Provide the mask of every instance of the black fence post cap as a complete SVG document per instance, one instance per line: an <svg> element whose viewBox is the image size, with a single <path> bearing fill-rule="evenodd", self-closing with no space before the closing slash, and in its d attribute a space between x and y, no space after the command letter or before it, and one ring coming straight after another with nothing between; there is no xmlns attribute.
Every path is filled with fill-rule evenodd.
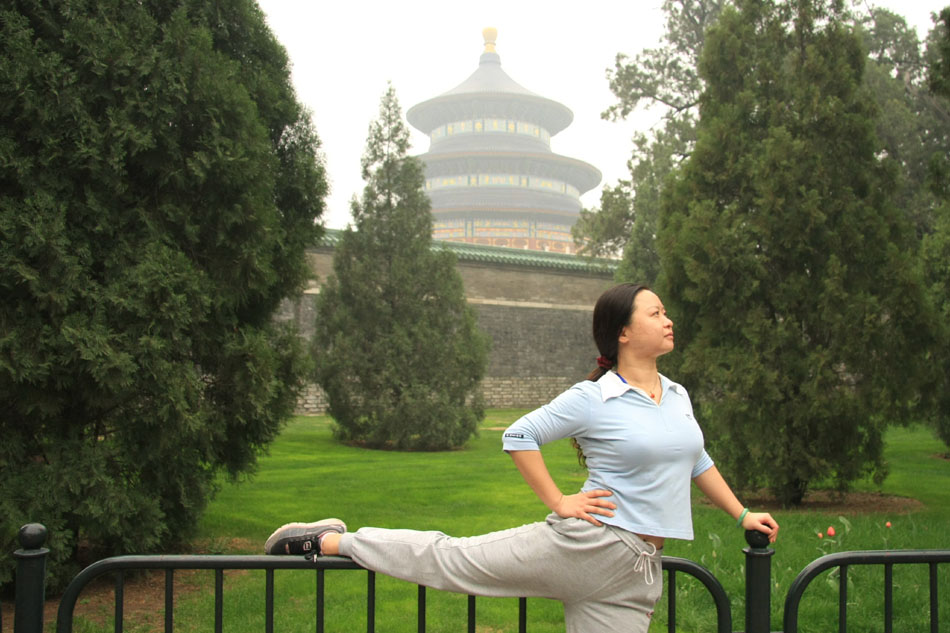
<svg viewBox="0 0 950 633"><path fill-rule="evenodd" d="M749 546L755 549L764 549L768 548L770 544L768 535L762 532L755 530L745 530L745 539Z"/></svg>
<svg viewBox="0 0 950 633"><path fill-rule="evenodd" d="M18 539L21 546L24 550L36 550L42 548L46 541L48 533L47 529L44 525L37 523L29 523L21 527L18 534Z"/></svg>

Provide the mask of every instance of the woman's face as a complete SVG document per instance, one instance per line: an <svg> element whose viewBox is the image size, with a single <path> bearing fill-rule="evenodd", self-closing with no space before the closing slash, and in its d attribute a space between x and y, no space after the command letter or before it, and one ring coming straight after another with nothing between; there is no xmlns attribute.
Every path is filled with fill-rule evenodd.
<svg viewBox="0 0 950 633"><path fill-rule="evenodd" d="M632 316L629 324L622 330L619 341L622 345L626 345L638 356L657 357L672 350L674 345L673 324L666 314L665 308L657 295L649 290L642 290L635 296Z"/></svg>

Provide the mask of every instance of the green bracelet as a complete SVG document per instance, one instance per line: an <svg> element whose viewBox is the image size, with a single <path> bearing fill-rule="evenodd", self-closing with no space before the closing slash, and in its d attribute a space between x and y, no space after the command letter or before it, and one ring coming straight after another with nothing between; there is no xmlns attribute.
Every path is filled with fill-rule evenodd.
<svg viewBox="0 0 950 633"><path fill-rule="evenodd" d="M749 510L748 508L744 508L737 520L737 527L741 527L742 522L746 515L748 514Z"/></svg>

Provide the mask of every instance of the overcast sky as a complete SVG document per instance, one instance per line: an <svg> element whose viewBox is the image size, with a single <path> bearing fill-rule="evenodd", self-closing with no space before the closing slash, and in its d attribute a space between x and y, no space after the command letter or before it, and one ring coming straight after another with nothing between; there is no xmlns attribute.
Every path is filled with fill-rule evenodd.
<svg viewBox="0 0 950 633"><path fill-rule="evenodd" d="M369 124L375 117L388 81L392 81L403 110L457 86L476 69L483 47L482 28L490 26L499 30L496 47L504 71L525 88L570 107L574 114L573 124L551 139L553 152L590 162L604 174L602 186L626 177L634 130L647 130L659 121L659 112L642 112L623 122L603 121L599 114L616 101L605 78L618 52L633 57L643 49L659 45L665 23L660 0L602 0L587 2L560 0L481 0L462 4L447 0L405 0L398 2L375 0L258 0L271 29L287 50L292 64L292 76L298 99L311 110L326 162L331 189L324 221L329 228L343 228L349 221L349 199L362 190L359 161L365 144ZM923 38L931 26L930 13L945 5L937 0L877 0L877 4L906 17ZM428 137L411 127L414 155L428 150ZM585 208L598 204L600 186L581 197Z"/></svg>

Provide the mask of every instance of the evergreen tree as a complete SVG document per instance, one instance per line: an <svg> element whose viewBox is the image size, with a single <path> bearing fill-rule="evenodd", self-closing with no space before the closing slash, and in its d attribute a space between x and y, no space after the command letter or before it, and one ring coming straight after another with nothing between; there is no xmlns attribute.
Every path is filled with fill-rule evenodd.
<svg viewBox="0 0 950 633"><path fill-rule="evenodd" d="M339 439L376 448L439 450L462 446L474 433L484 413L479 387L486 361L487 343L476 327L474 313L467 305L454 254L446 249L433 249L430 204L424 190L423 164L407 154L410 140L392 85L381 99L379 118L371 124L361 171L366 184L361 200L352 202L353 229L346 229L334 252L333 273L320 291L314 349L317 360L317 381L325 389Z"/></svg>
<svg viewBox="0 0 950 633"><path fill-rule="evenodd" d="M664 196L660 219L661 291L677 324L678 374L695 394L713 451L742 486L767 485L784 504L798 504L814 481L830 482L840 488L869 473L883 477L882 434L887 422L907 420L911 414L924 357L935 341L932 311L915 265L915 234L906 216L889 201L895 189L895 169L878 155L874 103L861 80L866 57L839 1L804 0L782 3L765 0L743 0L737 10L727 9L708 33L700 68L705 83L696 146Z"/></svg>
<svg viewBox="0 0 950 633"><path fill-rule="evenodd" d="M933 348L928 364L934 371L934 382L929 385L930 391L934 396L934 407L928 417L939 438L950 447L950 152L936 150L931 154L928 166L929 190L938 202L933 213L934 220L932 230L923 238L921 252L929 291L939 310L936 322L943 326L943 342ZM938 22L930 35L927 52L928 62L928 82L931 97L940 104L945 115L950 116L950 6L942 11Z"/></svg>
<svg viewBox="0 0 950 633"><path fill-rule="evenodd" d="M604 113L604 118L623 119L640 107L663 109L663 125L648 134L636 133L633 154L628 163L631 177L604 189L599 207L583 210L572 232L583 253L599 256L623 253L617 278L654 283L661 269L656 243L657 217L665 178L688 156L695 141L695 128L702 82L697 70L707 27L713 24L727 2L723 0L664 0L663 7L668 17L663 46L643 51L631 60L619 53L614 69L609 72L610 88L619 100ZM909 215L922 235L933 228L933 197L926 183L927 167L932 152L947 147L948 110L922 87L925 70L916 34L902 17L884 9L874 8L856 18L872 64L868 65L864 78L881 111L876 130L885 150L902 174L894 202Z"/></svg>
<svg viewBox="0 0 950 633"><path fill-rule="evenodd" d="M0 542L11 552L19 525L36 520L50 528L52 586L64 575L60 563L74 553L80 540L96 553L147 552L187 539L222 472L235 476L253 470L256 458L292 411L309 362L295 334L273 324L272 316L283 298L296 295L310 273L303 251L316 241L326 185L315 134L291 87L287 58L253 0L186 1L130 0L19 1L0 8L0 435ZM12 560L4 558L0 581L9 580Z"/></svg>
<svg viewBox="0 0 950 633"><path fill-rule="evenodd" d="M706 29L713 24L726 4L726 0L664 0L663 7L667 20L663 46L643 51L632 60L618 53L614 68L608 75L611 90L618 99L602 116L615 120L625 118L639 107L663 109L663 126L649 135L639 132L634 137L634 152L628 163L631 177L603 190L599 208L584 210L572 231L582 253L599 256L623 253L623 260L616 275L619 280L631 280L653 284L661 271L656 244L657 221L661 194L667 177L688 155L695 141L695 128L702 83L697 71Z"/></svg>
<svg viewBox="0 0 950 633"><path fill-rule="evenodd" d="M950 113L946 98L933 93L927 88L926 65L916 31L908 26L905 19L887 10L877 8L857 21L860 35L870 57L865 74L865 81L878 106L876 132L887 158L894 163L900 176L894 199L895 204L907 214L921 237L931 233L934 229L936 198L929 184L929 167L934 154L946 155L950 149Z"/></svg>

